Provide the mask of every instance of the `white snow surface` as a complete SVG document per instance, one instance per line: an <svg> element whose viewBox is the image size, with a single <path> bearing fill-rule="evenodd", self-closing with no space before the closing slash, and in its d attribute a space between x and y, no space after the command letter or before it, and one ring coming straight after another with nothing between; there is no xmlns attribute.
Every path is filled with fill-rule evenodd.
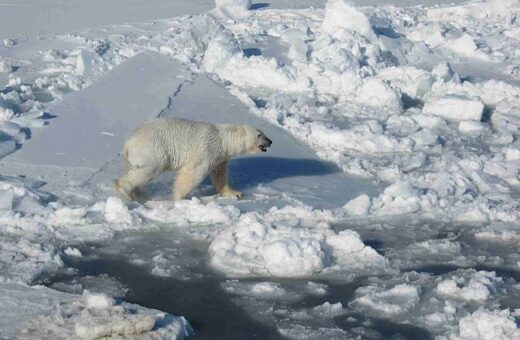
<svg viewBox="0 0 520 340"><path fill-rule="evenodd" d="M331 231L328 225L322 223L317 225L315 229L299 229L293 224L293 220L282 215L282 211L275 210L270 212L262 219L258 214L250 213L243 215L233 228L229 228L217 235L210 245L210 263L217 269L222 271L231 276L266 276L289 277L304 277L324 271L339 270L345 270L351 272L372 272L386 268L387 261L372 248L364 244L356 232L348 230L343 231L337 234ZM263 222L273 220L273 223Z"/></svg>
<svg viewBox="0 0 520 340"><path fill-rule="evenodd" d="M30 287L22 284L8 283L0 284L2 292L1 302L5 312L1 321L0 336L4 338L35 339L41 338L64 339L78 338L83 339L94 339L102 337L137 336L142 339L173 338L183 338L192 332L188 323L184 318L126 303L115 303L113 299L102 294L95 294L85 291L82 296L77 296L59 292L40 286ZM11 323L15 323L19 325L18 333L13 333Z"/></svg>
<svg viewBox="0 0 520 340"><path fill-rule="evenodd" d="M215 0L215 13L217 13L227 17L234 17L246 15L251 6L251 0Z"/></svg>
<svg viewBox="0 0 520 340"><path fill-rule="evenodd" d="M458 334L454 334L449 338L454 339L514 339L520 337L520 332L513 318L507 310L499 311L489 311L480 309L470 315L465 317L460 321Z"/></svg>
<svg viewBox="0 0 520 340"><path fill-rule="evenodd" d="M86 242L108 244L122 235L176 229L207 247L207 266L228 278L223 287L227 293L248 299L253 314L261 315L276 326L281 334L293 338L339 338L357 335L352 329L341 329L330 320L354 312L395 323L411 324L443 339L518 339L518 293L520 190L520 2L513 0L493 0L434 6L391 6L359 7L345 0L330 0L318 8L256 10L249 0L217 0L211 12L158 20L156 14L125 18L156 20L86 28L83 24L63 26L77 31L25 37L0 37L0 166L0 301L11 306L0 324L0 337L38 338L45 334L58 338L140 335L145 338L180 338L190 333L189 320L115 300L111 296L95 294L71 295L32 285L41 277L66 270L65 257L84 258L77 245ZM124 170L118 153L125 138L135 126L154 116L174 116L216 122L239 121L261 127L274 142L271 153L253 158L241 158L231 163L231 180L244 187L244 201L217 199L205 183L189 199L174 203L167 201L170 178L162 177L145 189L153 198L145 203L125 204L111 195L111 181ZM298 292L268 279L288 278L348 282L365 279L347 302L327 301L300 309L266 307L262 301L300 301L307 295L328 296L327 284L310 282ZM132 259L158 277L176 277L179 267L169 249L154 249L151 256ZM364 327L368 324L351 316L350 323ZM261 278L263 282L243 283L243 278Z"/></svg>

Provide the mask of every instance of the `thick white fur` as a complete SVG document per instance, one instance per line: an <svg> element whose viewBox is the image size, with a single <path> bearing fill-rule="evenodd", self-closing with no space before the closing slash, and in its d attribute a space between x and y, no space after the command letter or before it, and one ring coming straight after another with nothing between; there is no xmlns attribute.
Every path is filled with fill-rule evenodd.
<svg viewBox="0 0 520 340"><path fill-rule="evenodd" d="M128 170L126 174L114 181L114 185L121 198L127 201L135 198L137 189L144 185L161 172L171 170L178 170L172 192L173 201L182 199L201 183L207 175L211 174L211 179L217 191L224 196L240 197L241 193L232 189L227 182L227 161L230 157L243 153L255 153L260 151L259 146L263 140L261 136L265 137L261 131L246 125L216 125L174 118L160 118L148 122L137 129L126 141L123 154L128 166Z"/></svg>

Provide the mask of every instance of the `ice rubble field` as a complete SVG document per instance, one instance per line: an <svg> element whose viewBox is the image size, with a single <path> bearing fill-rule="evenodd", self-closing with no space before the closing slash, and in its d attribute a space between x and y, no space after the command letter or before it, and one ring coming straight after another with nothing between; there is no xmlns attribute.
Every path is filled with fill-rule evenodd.
<svg viewBox="0 0 520 340"><path fill-rule="evenodd" d="M250 1L217 0L215 9L206 14L81 30L73 33L20 39L4 39L0 45L0 153L3 158L32 142L30 135L45 132L46 124L53 124L52 107L72 92L79 92L142 52L160 53L181 62L191 75L208 74L249 108L249 113L285 130L325 160L336 163L345 173L373 180L383 188L378 195L364 194L327 210L303 203L290 189L281 201L254 209L256 201L270 202L269 182L259 186L246 206L227 200L194 198L176 203L153 200L147 203L126 205L109 194L109 183L102 184L100 191L72 183L75 194L48 190L38 178L2 176L0 184L0 301L4 307L0 324L0 337L92 338L115 335L137 335L153 338L190 335L189 320L85 291L79 296L32 285L39 277L66 270L63 258L84 256L75 245L90 242L108 244L121 234L176 229L208 246L207 265L228 278L221 287L254 317L276 327L282 336L297 338L385 337L370 327L371 319L418 327L441 339L520 339L518 324L520 301L519 269L520 169L520 3L514 0L496 0L430 7L358 7L341 0L329 0L325 7L294 10L249 10ZM179 274L175 259L160 251L154 256L131 259L157 276L174 277ZM345 303L326 300L330 284L362 281ZM292 309L289 303L308 296L325 297L318 305ZM293 289L275 280L282 277L300 279L304 284Z"/></svg>

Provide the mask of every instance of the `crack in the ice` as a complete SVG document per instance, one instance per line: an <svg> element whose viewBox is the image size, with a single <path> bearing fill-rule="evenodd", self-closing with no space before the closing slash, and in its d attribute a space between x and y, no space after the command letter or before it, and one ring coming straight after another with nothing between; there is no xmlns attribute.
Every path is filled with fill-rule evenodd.
<svg viewBox="0 0 520 340"><path fill-rule="evenodd" d="M185 85L189 83L192 83L192 78L190 77L191 78L185 80L180 84L178 86L174 93L170 96L168 98L168 102L166 106L158 113L156 117L158 118L162 117L163 114L170 109L173 105L174 98L180 93Z"/></svg>
<svg viewBox="0 0 520 340"><path fill-rule="evenodd" d="M120 157L120 153L119 153L115 156L117 157L112 158L107 161L87 178L87 179L79 186L83 188L91 185L92 184L92 180L99 174L103 172L107 167L109 164L115 161Z"/></svg>

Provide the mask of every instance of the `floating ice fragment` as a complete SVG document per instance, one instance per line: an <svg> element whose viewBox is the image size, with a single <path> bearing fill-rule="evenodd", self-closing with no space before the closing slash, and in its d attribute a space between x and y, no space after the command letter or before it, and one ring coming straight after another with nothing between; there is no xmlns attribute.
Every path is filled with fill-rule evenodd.
<svg viewBox="0 0 520 340"><path fill-rule="evenodd" d="M105 209L105 217L106 221L112 223L124 226L133 226L140 222L139 217L129 211L127 207L119 198L113 197L109 197L106 202Z"/></svg>
<svg viewBox="0 0 520 340"><path fill-rule="evenodd" d="M364 105L376 107L386 107L394 110L398 110L402 107L400 95L383 80L378 78L367 78L356 91L356 101Z"/></svg>
<svg viewBox="0 0 520 340"><path fill-rule="evenodd" d="M441 62L432 69L431 73L434 78L438 81L447 82L451 80L452 80L457 83L459 83L460 82L459 75L452 70L451 65L447 62Z"/></svg>
<svg viewBox="0 0 520 340"><path fill-rule="evenodd" d="M243 16L248 14L248 11L251 6L251 0L215 0L216 9L217 13L231 18Z"/></svg>
<svg viewBox="0 0 520 340"><path fill-rule="evenodd" d="M146 218L159 222L166 223L170 223L178 226L198 224L222 224L229 223L240 215L240 211L232 205L224 206L212 201L208 203L202 203L197 197L190 200L184 200L176 202L166 201L147 202L145 206L138 209L139 213Z"/></svg>
<svg viewBox="0 0 520 340"><path fill-rule="evenodd" d="M420 300L419 291L419 287L414 285L406 284L399 284L387 290L378 290L373 286L359 288L357 292L358 297L353 300L351 304L358 308L367 309L377 313L380 313L388 315L395 315L402 314L410 310L418 304Z"/></svg>
<svg viewBox="0 0 520 340"><path fill-rule="evenodd" d="M463 57L473 59L477 59L486 61L491 60L491 57L487 54L480 50L478 48L475 42L471 36L465 33L459 37L455 39L448 40L444 46L450 50Z"/></svg>
<svg viewBox="0 0 520 340"><path fill-rule="evenodd" d="M330 302L326 302L322 304L314 307L312 310L313 313L321 316L322 317L333 317L345 314L347 313L347 310L343 308L343 306L341 302L333 303L332 305Z"/></svg>
<svg viewBox="0 0 520 340"><path fill-rule="evenodd" d="M365 194L363 194L351 200L345 204L343 208L344 208L346 212L350 215L359 216L367 215L370 208L371 202L371 200L369 196Z"/></svg>
<svg viewBox="0 0 520 340"><path fill-rule="evenodd" d="M83 50L78 53L77 57L76 70L77 74L84 76L89 76L93 72L94 56L88 51Z"/></svg>
<svg viewBox="0 0 520 340"><path fill-rule="evenodd" d="M11 39L3 39L3 45L6 47L11 48L9 47L13 47L18 43L15 40Z"/></svg>
<svg viewBox="0 0 520 340"><path fill-rule="evenodd" d="M387 261L372 248L365 245L357 233L349 230L345 230L337 234L329 229L318 229L296 228L283 224L289 221L279 221L276 225L266 222L257 213L248 213L241 216L237 224L222 231L212 242L209 249L211 266L231 276L261 276L298 277L316 274L326 269L330 271L341 270L353 273L385 268Z"/></svg>
<svg viewBox="0 0 520 340"><path fill-rule="evenodd" d="M467 134L477 134L484 130L484 128L483 124L477 121L471 120L464 120L459 123L459 124L458 128L460 132Z"/></svg>
<svg viewBox="0 0 520 340"><path fill-rule="evenodd" d="M341 34L341 30L350 30L358 33L373 42L377 42L377 37L372 28L368 19L365 14L359 11L352 2L344 0L329 0L325 7L325 16L321 27L321 31L329 34L332 36L336 37Z"/></svg>
<svg viewBox="0 0 520 340"><path fill-rule="evenodd" d="M475 339L486 340L497 340L520 339L520 330L509 310L496 311L492 311L481 308L471 314L462 318L459 323L458 334L452 334L450 338L454 340L471 340Z"/></svg>
<svg viewBox="0 0 520 340"><path fill-rule="evenodd" d="M223 31L219 31L209 43L204 55L202 63L206 71L212 73L223 67L234 57L242 57L243 55L236 40L230 32Z"/></svg>
<svg viewBox="0 0 520 340"><path fill-rule="evenodd" d="M488 299L494 289L495 283L501 281L501 279L496 277L495 272L489 272L481 271L473 273L470 278L459 277L455 275L451 278L443 280L437 285L436 290L437 293L443 296L459 300L468 301L468 302L473 301L482 302Z"/></svg>
<svg viewBox="0 0 520 340"><path fill-rule="evenodd" d="M100 309L105 309L110 307L114 304L114 300L110 298L104 294L92 294L87 291L85 291L83 295L86 301L86 304L88 308Z"/></svg>
<svg viewBox="0 0 520 340"><path fill-rule="evenodd" d="M82 257L82 253L76 248L71 247L67 247L64 251L65 254L69 256L78 257Z"/></svg>
<svg viewBox="0 0 520 340"><path fill-rule="evenodd" d="M378 77L389 81L392 86L399 88L401 92L413 99L420 98L430 91L432 84L432 78L428 72L411 66L402 66L398 67L391 67L385 68L378 73Z"/></svg>
<svg viewBox="0 0 520 340"><path fill-rule="evenodd" d="M0 73L10 73L13 69L12 65L6 60L0 56Z"/></svg>
<svg viewBox="0 0 520 340"><path fill-rule="evenodd" d="M458 95L447 95L445 96L425 103L422 112L426 114L431 114L440 116L448 120L467 120L480 121L484 110L484 105L480 100Z"/></svg>

